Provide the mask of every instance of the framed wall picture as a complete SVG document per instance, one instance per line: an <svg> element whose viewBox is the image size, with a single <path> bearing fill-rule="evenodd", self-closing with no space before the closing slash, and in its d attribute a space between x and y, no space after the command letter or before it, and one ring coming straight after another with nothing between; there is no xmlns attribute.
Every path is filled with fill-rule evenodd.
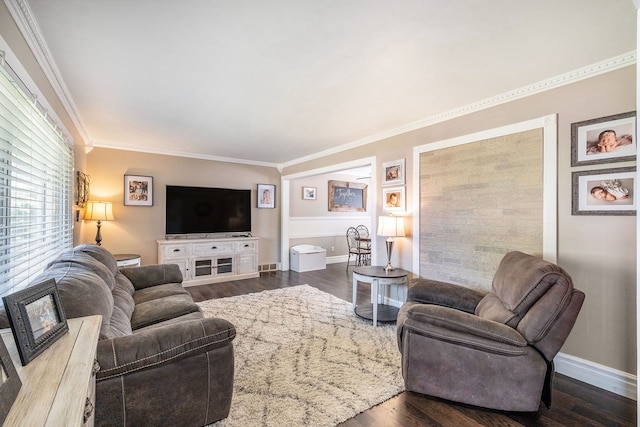
<svg viewBox="0 0 640 427"><path fill-rule="evenodd" d="M302 199L305 200L316 200L317 196L317 191L316 187L302 187Z"/></svg>
<svg viewBox="0 0 640 427"><path fill-rule="evenodd" d="M56 284L55 279L49 279L43 282L33 285L4 297L3 302L23 367L46 349L68 331L68 325Z"/></svg>
<svg viewBox="0 0 640 427"><path fill-rule="evenodd" d="M124 206L153 206L153 177L149 176L125 175L124 178Z"/></svg>
<svg viewBox="0 0 640 427"><path fill-rule="evenodd" d="M385 188L382 190L383 194L383 211L397 212L398 211L406 211L405 194L405 187L403 186L401 187Z"/></svg>
<svg viewBox="0 0 640 427"><path fill-rule="evenodd" d="M571 166L579 166L628 161L634 161L637 153L636 138L636 111L578 122L571 125Z"/></svg>
<svg viewBox="0 0 640 427"><path fill-rule="evenodd" d="M636 215L637 204L635 195L636 179L635 167L600 170L572 172L572 215Z"/></svg>
<svg viewBox="0 0 640 427"><path fill-rule="evenodd" d="M275 208L276 189L276 185L266 184L257 184L257 208Z"/></svg>
<svg viewBox="0 0 640 427"><path fill-rule="evenodd" d="M367 206L367 194L368 184L331 180L328 183L328 210L335 212L366 212Z"/></svg>
<svg viewBox="0 0 640 427"><path fill-rule="evenodd" d="M382 165L383 177L382 184L383 186L398 185L405 185L405 159L401 159L395 161L383 163Z"/></svg>

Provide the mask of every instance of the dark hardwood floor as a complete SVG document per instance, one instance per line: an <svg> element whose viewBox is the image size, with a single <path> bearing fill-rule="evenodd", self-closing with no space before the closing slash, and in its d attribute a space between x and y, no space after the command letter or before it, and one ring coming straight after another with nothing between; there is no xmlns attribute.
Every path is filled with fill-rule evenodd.
<svg viewBox="0 0 640 427"><path fill-rule="evenodd" d="M513 413L490 410L468 406L410 392L404 392L340 424L344 427L382 426L386 427L435 426L630 426L636 425L637 402L557 373L554 382L552 409L548 410L543 404L537 413ZM260 278L186 288L196 301L225 297L305 284L311 285L347 301L352 301L352 266L346 272L346 264L328 264L326 270L298 273L293 271L262 273ZM368 301L370 293L369 286L363 283L358 286L358 302Z"/></svg>

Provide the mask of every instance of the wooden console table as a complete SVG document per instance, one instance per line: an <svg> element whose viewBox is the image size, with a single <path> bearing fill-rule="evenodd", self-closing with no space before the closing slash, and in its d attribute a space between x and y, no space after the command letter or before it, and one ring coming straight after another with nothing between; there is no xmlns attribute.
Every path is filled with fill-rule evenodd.
<svg viewBox="0 0 640 427"><path fill-rule="evenodd" d="M96 351L102 317L97 315L68 320L69 332L65 334L26 366L22 366L12 333L7 329L0 331L1 335L8 349L22 383L20 390L3 425L4 426L93 426L95 398L95 373L97 372Z"/></svg>

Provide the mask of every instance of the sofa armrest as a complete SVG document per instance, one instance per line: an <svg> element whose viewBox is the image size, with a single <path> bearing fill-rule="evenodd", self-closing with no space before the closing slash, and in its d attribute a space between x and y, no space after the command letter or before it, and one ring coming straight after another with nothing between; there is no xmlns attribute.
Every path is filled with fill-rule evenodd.
<svg viewBox="0 0 640 427"><path fill-rule="evenodd" d="M205 318L194 320L187 320L141 331L131 335L98 341L97 358L101 368L97 374L97 380L107 379L150 368L197 354L201 354L221 347L230 346L236 335L235 327L226 320L218 318Z"/></svg>
<svg viewBox="0 0 640 427"><path fill-rule="evenodd" d="M407 301L411 301L429 304L434 304L455 309L464 311L468 313L474 313L475 309L479 302L485 295L483 292L453 284L429 279L416 278L411 281L408 291Z"/></svg>
<svg viewBox="0 0 640 427"><path fill-rule="evenodd" d="M130 267L120 269L120 272L131 281L136 290L158 285L170 283L182 283L183 277L178 265L176 264L154 264L138 267Z"/></svg>
<svg viewBox="0 0 640 427"><path fill-rule="evenodd" d="M528 345L526 339L516 330L506 325L479 317L462 311L436 305L415 303L404 304L398 316L399 340L404 330L466 347L474 348L489 352L510 355L519 355L523 353Z"/></svg>

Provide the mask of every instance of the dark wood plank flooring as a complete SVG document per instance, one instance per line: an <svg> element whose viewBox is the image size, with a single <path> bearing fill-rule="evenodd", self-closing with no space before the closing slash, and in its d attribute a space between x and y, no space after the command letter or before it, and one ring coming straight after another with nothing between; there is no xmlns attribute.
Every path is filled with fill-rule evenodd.
<svg viewBox="0 0 640 427"><path fill-rule="evenodd" d="M557 373L554 382L553 406L549 411L542 404L537 413L513 413L490 410L468 406L410 392L404 392L340 424L345 427L383 426L387 427L434 426L630 426L636 425L637 402ZM304 284L308 284L347 301L352 301L352 266L346 271L346 264L328 264L326 270L299 273L292 271L262 273L259 278L213 284L186 288L196 301L200 301ZM363 283L358 286L358 303L369 302L370 286Z"/></svg>

